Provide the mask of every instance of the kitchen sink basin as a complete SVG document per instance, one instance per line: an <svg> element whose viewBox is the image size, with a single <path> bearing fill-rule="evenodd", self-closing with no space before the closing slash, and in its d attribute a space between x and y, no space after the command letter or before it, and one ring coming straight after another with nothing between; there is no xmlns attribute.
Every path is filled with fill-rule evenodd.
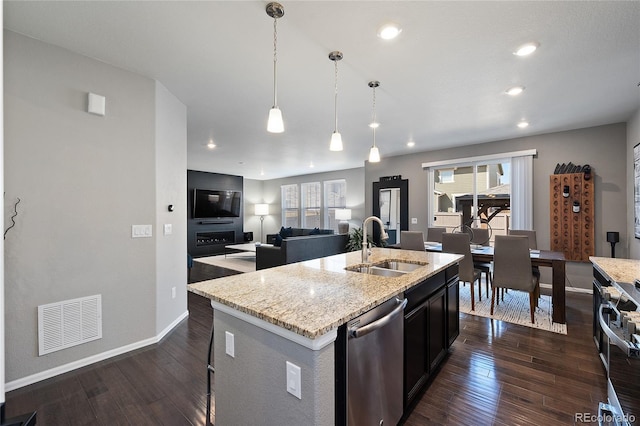
<svg viewBox="0 0 640 426"><path fill-rule="evenodd" d="M389 277L398 277L403 275L427 264L426 262L416 263L410 263L398 260L389 260L371 265L358 265L345 268L346 270L354 272Z"/></svg>

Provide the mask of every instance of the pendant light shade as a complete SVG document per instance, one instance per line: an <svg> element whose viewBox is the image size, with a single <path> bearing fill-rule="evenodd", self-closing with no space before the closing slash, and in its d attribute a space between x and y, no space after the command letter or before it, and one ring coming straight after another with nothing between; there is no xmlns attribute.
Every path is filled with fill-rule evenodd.
<svg viewBox="0 0 640 426"><path fill-rule="evenodd" d="M372 117L372 121L369 126L373 129L373 144L370 150L369 157L369 163L375 163L380 162L380 155L378 147L376 145L376 130L379 126L379 124L376 120L376 102L375 89L380 85L379 81L370 81L367 85L373 89L373 98Z"/></svg>
<svg viewBox="0 0 640 426"><path fill-rule="evenodd" d="M274 106L269 112L269 115L267 127L268 132L273 133L280 133L284 132L284 125L281 110L277 107Z"/></svg>
<svg viewBox="0 0 640 426"><path fill-rule="evenodd" d="M342 151L343 149L343 145L341 135L339 132L335 131L332 135L330 145L330 151Z"/></svg>
<svg viewBox="0 0 640 426"><path fill-rule="evenodd" d="M335 81L334 104L334 112L335 126L334 131L331 138L330 147L330 151L343 151L343 145L341 135L338 131L337 109L338 87L338 63L343 57L343 53L338 51L334 51L329 54L329 60L334 61L335 67Z"/></svg>
<svg viewBox="0 0 640 426"><path fill-rule="evenodd" d="M274 48L273 61L273 73L274 77L273 88L273 105L269 113L267 127L267 131L271 133L280 133L284 132L284 125L281 112L277 104L277 19L282 17L284 14L284 7L279 3L275 2L267 3L266 10L267 15L274 18L274 38L273 44Z"/></svg>

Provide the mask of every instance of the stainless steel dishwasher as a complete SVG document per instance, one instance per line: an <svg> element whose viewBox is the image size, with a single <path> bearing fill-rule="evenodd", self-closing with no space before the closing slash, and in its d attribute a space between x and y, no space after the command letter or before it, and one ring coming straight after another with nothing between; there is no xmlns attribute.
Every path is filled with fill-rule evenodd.
<svg viewBox="0 0 640 426"><path fill-rule="evenodd" d="M403 413L403 365L404 325L403 312L408 300L394 297L388 301L347 323L347 425L352 426L392 426L398 423Z"/></svg>

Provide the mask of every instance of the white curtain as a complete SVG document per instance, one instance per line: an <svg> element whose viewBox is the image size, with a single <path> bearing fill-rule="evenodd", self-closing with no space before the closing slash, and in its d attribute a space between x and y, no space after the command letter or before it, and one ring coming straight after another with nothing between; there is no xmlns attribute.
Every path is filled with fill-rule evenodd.
<svg viewBox="0 0 640 426"><path fill-rule="evenodd" d="M528 230L533 229L533 155L526 155L511 158L511 220L510 229L523 229Z"/></svg>

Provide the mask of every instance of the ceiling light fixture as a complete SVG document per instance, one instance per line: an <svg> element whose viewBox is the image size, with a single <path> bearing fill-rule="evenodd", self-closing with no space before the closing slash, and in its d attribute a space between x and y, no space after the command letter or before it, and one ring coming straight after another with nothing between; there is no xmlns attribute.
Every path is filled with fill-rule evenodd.
<svg viewBox="0 0 640 426"><path fill-rule="evenodd" d="M342 52L338 51L333 51L328 56L331 61L334 61L335 67L335 83L334 106L334 110L335 128L331 138L330 147L331 151L343 151L343 145L341 135L338 131L337 107L338 91L338 63L343 57Z"/></svg>
<svg viewBox="0 0 640 426"><path fill-rule="evenodd" d="M409 140L411 141L407 142L407 146L410 148L414 147L415 146L415 142L413 140Z"/></svg>
<svg viewBox="0 0 640 426"><path fill-rule="evenodd" d="M284 126L281 112L277 104L277 19L282 17L284 14L284 7L279 3L275 2L267 3L266 10L267 15L274 18L274 38L273 44L274 48L273 61L274 81L273 94L273 105L269 113L267 127L267 131L271 133L280 133L284 132Z"/></svg>
<svg viewBox="0 0 640 426"><path fill-rule="evenodd" d="M535 42L531 42L521 45L514 53L514 55L521 56L526 56L532 54L540 45L539 43Z"/></svg>
<svg viewBox="0 0 640 426"><path fill-rule="evenodd" d="M208 148L211 149L215 148L216 146L212 139L210 139L207 145Z"/></svg>
<svg viewBox="0 0 640 426"><path fill-rule="evenodd" d="M395 38L403 31L398 25L394 23L389 23L391 24L386 24L381 27L377 33L379 37L385 40L390 40Z"/></svg>
<svg viewBox="0 0 640 426"><path fill-rule="evenodd" d="M375 163L380 162L380 155L378 147L376 145L376 130L379 126L379 124L376 120L376 102L375 89L380 85L379 81L370 81L367 85L373 89L373 98L372 117L372 121L369 127L373 128L373 145L370 150L369 157L369 163Z"/></svg>
<svg viewBox="0 0 640 426"><path fill-rule="evenodd" d="M528 127L529 125L530 124L526 121L521 121L516 125L520 128L523 129Z"/></svg>
<svg viewBox="0 0 640 426"><path fill-rule="evenodd" d="M505 93L511 96L516 96L520 94L524 91L525 87L523 86L515 86L506 90Z"/></svg>

